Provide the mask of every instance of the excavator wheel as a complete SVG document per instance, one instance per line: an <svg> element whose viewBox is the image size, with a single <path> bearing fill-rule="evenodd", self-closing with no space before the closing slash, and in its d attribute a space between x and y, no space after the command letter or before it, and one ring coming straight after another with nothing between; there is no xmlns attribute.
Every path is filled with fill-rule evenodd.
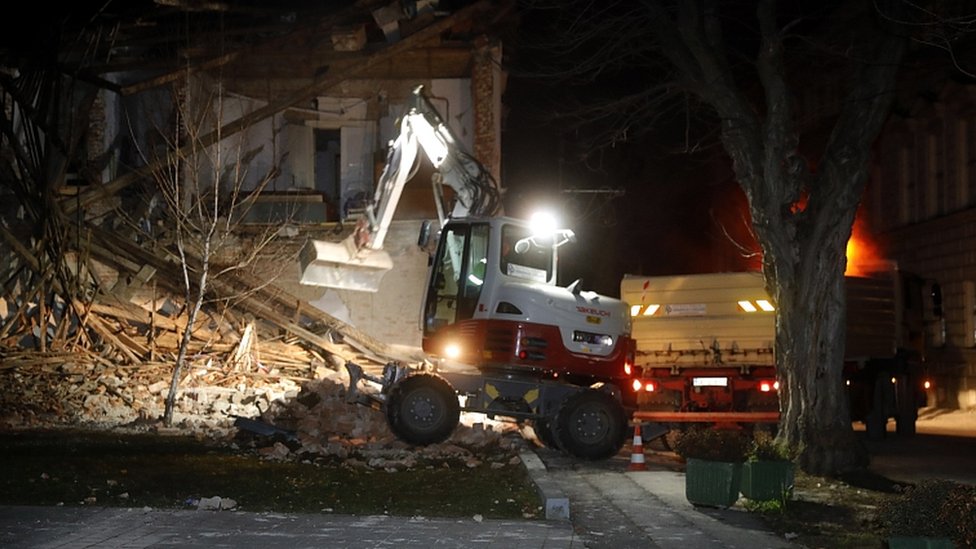
<svg viewBox="0 0 976 549"><path fill-rule="evenodd" d="M602 460L616 455L624 445L627 425L623 407L611 394L595 389L584 389L568 397L559 408L553 426L553 434L561 449L574 456L589 460Z"/></svg>
<svg viewBox="0 0 976 549"><path fill-rule="evenodd" d="M541 443L546 447L551 449L560 450L559 444L553 432L552 418L541 418L533 421L533 430Z"/></svg>
<svg viewBox="0 0 976 549"><path fill-rule="evenodd" d="M451 436L459 421L460 409L457 397L454 390L448 382L439 376L424 373L410 376L405 378L392 387L387 398L386 407L387 421L394 434L402 440L410 444L425 445L441 442Z"/></svg>

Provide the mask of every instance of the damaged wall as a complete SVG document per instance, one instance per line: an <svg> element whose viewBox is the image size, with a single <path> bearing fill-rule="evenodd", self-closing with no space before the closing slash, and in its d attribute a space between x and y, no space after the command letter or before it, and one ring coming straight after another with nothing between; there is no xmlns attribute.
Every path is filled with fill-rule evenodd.
<svg viewBox="0 0 976 549"><path fill-rule="evenodd" d="M427 277L428 255L416 245L423 219L437 221L429 179L422 174L408 183L404 198L384 243L384 248L393 259L394 269L383 277L379 290L375 293L328 289L298 284L299 277L298 264L276 283L316 307L344 320L382 341L393 344L419 347L421 343L420 312ZM474 109L471 96L471 81L467 79L437 79L426 84L432 101L465 149L470 151L474 143ZM331 123L325 115L309 123L309 140L312 128L338 126L343 130L343 158L348 156L347 151L354 151L352 160L345 161L343 171L345 192L353 190L355 167L350 165L372 155L375 150L367 148L369 140L358 117L356 110L333 113ZM396 121L407 107L402 103L390 104L389 114L379 121L380 141L386 143L395 138L399 128ZM375 175L383 169L381 164L375 167ZM319 104L324 107L331 103L323 101ZM375 181L370 181L370 195Z"/></svg>
<svg viewBox="0 0 976 549"><path fill-rule="evenodd" d="M375 338L389 344L417 347L421 346L420 315L428 268L428 255L416 245L423 220L400 220L392 223L386 239L384 248L390 255L396 267L383 277L378 291L374 293L342 290L299 284L299 267L297 262L277 279L276 284L295 296L335 317L345 321Z"/></svg>

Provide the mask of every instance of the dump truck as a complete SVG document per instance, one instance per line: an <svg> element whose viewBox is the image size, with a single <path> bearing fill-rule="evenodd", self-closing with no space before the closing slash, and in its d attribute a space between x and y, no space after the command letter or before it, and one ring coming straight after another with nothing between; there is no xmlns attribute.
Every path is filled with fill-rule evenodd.
<svg viewBox="0 0 976 549"><path fill-rule="evenodd" d="M637 350L635 364L642 372L642 387L636 418L655 423L659 426L649 437L685 427L692 422L748 424L779 422L778 382L775 365L775 305L767 293L761 272L725 272L674 276L624 275L621 284L621 298L630 305ZM870 437L884 436L889 419L895 419L897 433L914 434L919 407L924 406L930 382L925 372L924 353L927 326L937 320L927 296L935 297L939 286L899 270L892 262L882 262L867 276L846 276L847 327L844 375L853 420L863 422Z"/></svg>
<svg viewBox="0 0 976 549"><path fill-rule="evenodd" d="M584 290L579 280L565 286L558 285L558 248L576 239L572 230L558 228L548 216L528 221L498 214L497 187L486 169L463 148L418 86L390 149L375 192L352 234L341 243L310 240L300 254L301 281L305 284L367 292L375 291L381 278L396 267L381 245L405 183L414 176L422 152L436 170L432 183L438 218L436 226L426 223L417 242L424 250L433 248L420 319L425 359L411 364L391 359L380 373L371 373L350 360L345 366L350 375L348 400L382 410L393 433L407 443L423 445L441 442L451 435L463 410L530 424L542 443L583 459L603 459L615 455L625 442L630 415L636 408L639 373L633 369L634 347L628 306L619 299Z"/></svg>

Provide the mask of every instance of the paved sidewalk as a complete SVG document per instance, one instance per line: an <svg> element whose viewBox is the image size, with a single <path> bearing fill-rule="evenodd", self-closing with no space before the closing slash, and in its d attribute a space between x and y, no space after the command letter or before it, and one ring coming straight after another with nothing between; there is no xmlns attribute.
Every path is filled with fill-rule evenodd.
<svg viewBox="0 0 976 549"><path fill-rule="evenodd" d="M550 490L545 496L568 499L571 518L584 547L668 549L702 549L725 548L760 549L785 549L801 547L767 530L758 518L738 506L727 509L696 507L689 503L685 495L685 475L664 466L649 463L646 471L629 471L626 451L609 461L582 465L563 455L541 448L538 453L543 461L551 466L543 473ZM526 460L532 473L531 457Z"/></svg>
<svg viewBox="0 0 976 549"><path fill-rule="evenodd" d="M583 548L569 523L564 521L518 521L459 519L435 519L379 516L312 515L218 511L58 507L20 507L0 506L0 548L100 548L197 547L248 549L286 547L290 549L315 548L462 548L481 547L504 548Z"/></svg>

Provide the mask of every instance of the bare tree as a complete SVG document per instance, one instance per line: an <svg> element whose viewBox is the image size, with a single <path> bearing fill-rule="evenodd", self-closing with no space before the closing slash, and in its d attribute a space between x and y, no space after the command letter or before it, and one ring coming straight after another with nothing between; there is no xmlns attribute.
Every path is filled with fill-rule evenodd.
<svg viewBox="0 0 976 549"><path fill-rule="evenodd" d="M759 244L767 288L776 303L776 362L780 379L781 419L779 436L800 448L799 464L807 472L830 475L866 465L867 453L853 433L842 373L845 333L845 249L867 178L869 153L892 104L899 65L906 48L907 37L897 24L904 4L877 6L868 2L811 6L805 11L790 3L790 13L779 12L776 0L762 0L757 4L691 0L647 1L637 4L576 3L573 12L563 6L548 14L565 16L560 22L573 42L559 41L572 60L562 76L591 76L596 83L618 80L617 96L571 112L585 122L598 121L602 132L589 132L605 142L626 140L670 114L687 110L693 99L702 108L686 120L686 128L708 131L713 128L733 164L736 179L747 198L752 230ZM839 107L830 113L809 113L799 107L797 86L815 84L797 54L814 50L822 55L834 53L830 72L819 75L845 90ZM815 144L801 142L812 114L822 123Z"/></svg>
<svg viewBox="0 0 976 549"><path fill-rule="evenodd" d="M193 333L201 310L209 301L232 301L259 289L252 287L229 296L224 287L222 292L216 292L219 277L255 266L259 256L275 238L277 227L268 227L243 246L241 225L257 196L277 174L277 167L259 176L256 185L247 184L250 161L259 150L245 148L247 131L223 142L219 134L227 101L219 83L194 87L194 79L187 78L174 92L172 128L159 128L157 132L165 141L158 153L166 156L162 169L153 172L155 188L162 200L163 208L159 220L172 244L171 249L178 259L184 292L186 321L178 348L165 405L163 423L172 425L176 397L186 366ZM208 145L203 138L217 131L216 145Z"/></svg>

